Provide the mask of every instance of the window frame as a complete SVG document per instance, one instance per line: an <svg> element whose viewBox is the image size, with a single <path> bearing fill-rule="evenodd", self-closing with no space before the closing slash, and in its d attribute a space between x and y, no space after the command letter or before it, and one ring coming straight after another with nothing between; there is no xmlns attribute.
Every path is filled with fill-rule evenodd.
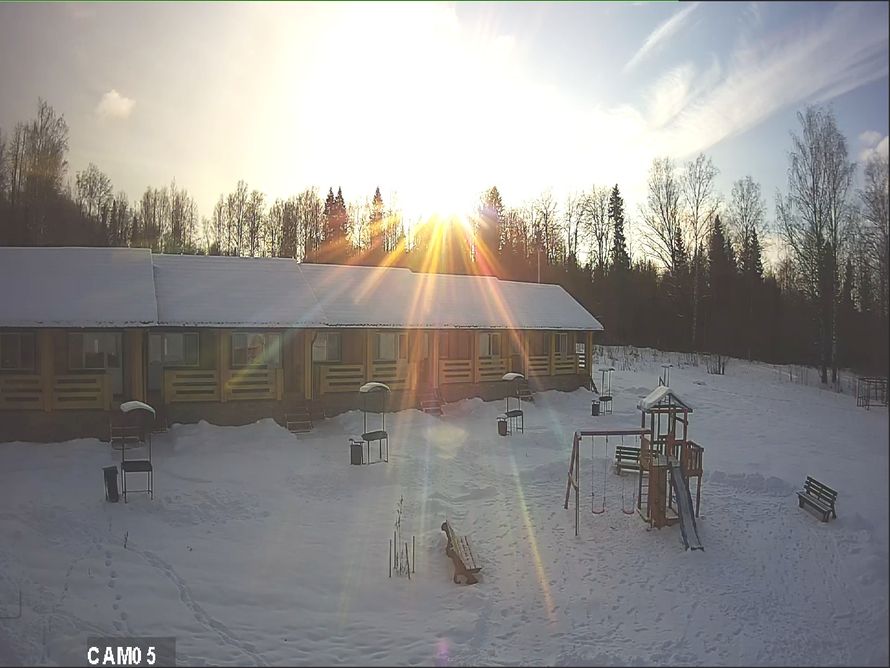
<svg viewBox="0 0 890 668"><path fill-rule="evenodd" d="M121 332L114 330L86 330L82 331L67 331L67 363L69 371L82 372L99 372L106 373L113 369L122 368L123 343ZM86 361L88 352L83 344L83 337L88 336L95 336L98 335L110 336L115 345L115 350L113 354L117 359L117 365L108 365L110 352L102 351L103 359L103 366L87 366ZM72 337L81 337L79 366L72 364L73 354ZM99 352L94 352L90 354L99 354Z"/></svg>
<svg viewBox="0 0 890 668"><path fill-rule="evenodd" d="M397 331L375 331L374 350L374 362L387 363L391 363L408 360L408 342L406 333ZM393 358L383 357L381 353L381 341L383 336L389 336L393 337Z"/></svg>
<svg viewBox="0 0 890 668"><path fill-rule="evenodd" d="M479 344L478 357L483 357L500 358L502 351L502 338L500 332L483 332L479 334ZM483 336L487 341L487 346L488 352L483 353L483 344L482 346ZM493 350L496 348L496 352Z"/></svg>
<svg viewBox="0 0 890 668"><path fill-rule="evenodd" d="M231 331L229 342L230 346L230 369L276 369L281 367L281 334L274 332L251 330ZM263 342L262 347L262 362L250 361L249 356L251 337L262 337ZM236 337L245 337L245 359L244 363L236 363ZM265 352L271 349L275 350L275 359L269 360Z"/></svg>
<svg viewBox="0 0 890 668"><path fill-rule="evenodd" d="M556 335L555 355L562 358L570 355L569 348L569 332L558 332Z"/></svg>
<svg viewBox="0 0 890 668"><path fill-rule="evenodd" d="M311 351L312 363L342 363L342 339L341 332L337 331L319 331L312 342ZM325 345L324 344L325 354L324 359L317 359L316 354L316 345L319 343L320 337L324 337ZM331 347L330 342L332 337L336 343L335 349L336 355L336 359L331 359L330 355Z"/></svg>
<svg viewBox="0 0 890 668"><path fill-rule="evenodd" d="M158 363L165 368L196 368L200 367L201 361L201 341L200 332L194 331L186 331L182 332L170 331L152 332L148 335L152 337L156 336L160 338L161 344L160 360L155 360L149 359L149 363ZM167 339L171 336L180 336L183 338L182 347L183 354L186 350L185 337L195 337L195 358L194 363L184 359L175 361L168 358L167 349Z"/></svg>
<svg viewBox="0 0 890 668"><path fill-rule="evenodd" d="M12 332L0 332L0 371L5 372L35 372L37 368L37 359L36 338L34 332L23 332L16 331ZM17 339L17 362L15 366L2 366L3 342L4 337L8 339L14 337ZM23 364L23 353L24 347L22 341L28 337L31 341L31 365L27 366Z"/></svg>

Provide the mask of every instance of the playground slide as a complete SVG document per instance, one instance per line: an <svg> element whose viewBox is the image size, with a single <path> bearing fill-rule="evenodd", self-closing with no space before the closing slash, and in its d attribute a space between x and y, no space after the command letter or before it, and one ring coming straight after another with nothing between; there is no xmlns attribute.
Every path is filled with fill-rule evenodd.
<svg viewBox="0 0 890 668"><path fill-rule="evenodd" d="M671 473L670 478L677 504L682 538L686 549L699 550L704 550L697 531L692 500L688 485L679 462L672 457L670 461Z"/></svg>

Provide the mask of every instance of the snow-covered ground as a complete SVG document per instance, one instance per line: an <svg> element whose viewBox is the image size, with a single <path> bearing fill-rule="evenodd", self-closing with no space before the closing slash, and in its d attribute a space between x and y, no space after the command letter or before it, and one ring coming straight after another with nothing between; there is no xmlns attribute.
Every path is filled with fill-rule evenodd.
<svg viewBox="0 0 890 668"><path fill-rule="evenodd" d="M87 635L176 636L179 664L536 664L887 665L888 658L888 410L860 410L852 396L792 382L773 366L732 361L725 376L708 375L703 365L672 368L671 386L694 406L690 436L706 449L700 532L705 552L684 552L678 526L650 531L638 517L621 512L632 503L634 476L606 473L605 515L590 514L591 476L600 485L605 471L601 443L593 462L588 438L582 453L584 491L581 536L573 536L574 511L562 509L573 431L580 428L638 426L636 402L656 385L662 358L647 351L631 358L611 350L616 365L614 415L592 418L589 391L540 393L526 409L526 433L498 438L495 419L504 403L468 400L448 405L444 419L409 410L387 417L392 453L388 464L350 466L346 438L361 431L362 415L356 411L323 422L309 435L293 436L269 420L243 427L180 424L154 438L155 500L134 494L127 505L105 503L101 468L119 461L108 445L89 439L56 444L0 444L0 615L16 614L19 587L25 604L21 619L0 620L0 663L83 664ZM447 517L469 538L484 566L480 584L455 586L440 524ZM825 525L798 506L795 492L808 474L839 490L838 519ZM403 536L416 536L416 574L388 578L387 552L400 496L404 498Z"/></svg>

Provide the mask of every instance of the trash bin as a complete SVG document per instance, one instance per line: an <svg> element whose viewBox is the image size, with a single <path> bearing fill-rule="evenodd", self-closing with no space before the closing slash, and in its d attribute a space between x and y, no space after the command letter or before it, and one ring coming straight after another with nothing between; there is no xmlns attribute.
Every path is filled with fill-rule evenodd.
<svg viewBox="0 0 890 668"><path fill-rule="evenodd" d="M118 471L117 466L103 467L106 498L107 501L114 502L119 502L118 481Z"/></svg>
<svg viewBox="0 0 890 668"><path fill-rule="evenodd" d="M363 450L362 441L357 441L353 439L350 439L350 463L353 465L359 465L363 464Z"/></svg>
<svg viewBox="0 0 890 668"><path fill-rule="evenodd" d="M600 401L597 399L593 399L591 406L591 416L600 416Z"/></svg>
<svg viewBox="0 0 890 668"><path fill-rule="evenodd" d="M502 416L497 419L498 425L497 423L498 434L501 436L506 436L508 432L507 423L507 418L504 416Z"/></svg>

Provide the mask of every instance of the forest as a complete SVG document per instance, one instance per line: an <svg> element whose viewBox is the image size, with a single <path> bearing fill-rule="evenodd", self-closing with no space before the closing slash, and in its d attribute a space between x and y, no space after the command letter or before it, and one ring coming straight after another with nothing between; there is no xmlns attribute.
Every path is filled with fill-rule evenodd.
<svg viewBox="0 0 890 668"><path fill-rule="evenodd" d="M293 258L300 261L407 267L417 271L494 275L502 279L560 284L604 324L602 342L711 353L718 362L713 372L724 373L726 356L819 366L822 383L836 382L839 367L862 373L888 375L888 159L876 152L861 166L852 161L831 109L814 105L800 111L782 159L787 161L787 186L769 207L757 179L748 174L735 181L727 198L716 191L717 166L703 153L685 161L659 156L648 167L645 199L635 212L626 209L619 184L594 185L559 201L548 191L512 205L504 202L495 184L482 191L475 212L464 218L409 220L396 204L385 202L379 189L347 200L339 187L308 187L287 198L269 201L263 191L238 180L231 192L221 194L207 216L186 189L176 183L149 187L133 202L94 163L71 175L67 163L69 132L64 116L42 99L33 118L0 131L0 245L150 247L154 252ZM774 262L765 261L765 244L774 244Z"/></svg>

